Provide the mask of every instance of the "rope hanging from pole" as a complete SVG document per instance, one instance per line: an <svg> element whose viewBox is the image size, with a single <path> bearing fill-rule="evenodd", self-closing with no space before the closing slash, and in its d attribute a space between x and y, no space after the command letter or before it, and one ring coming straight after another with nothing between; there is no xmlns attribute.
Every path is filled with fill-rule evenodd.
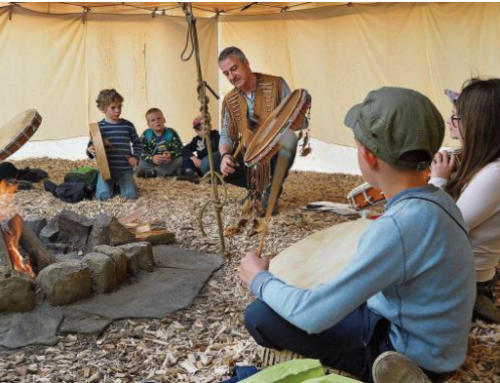
<svg viewBox="0 0 500 383"><path fill-rule="evenodd" d="M185 47L181 55L181 60L186 62L190 60L194 53L196 62L198 86L197 85L198 99L200 102L200 110L202 118L202 125L204 138L207 149L210 168L210 172L205 175L204 180L208 177L211 181L213 193L213 199L209 201L203 206L199 216L199 223L202 234L205 235L202 219L205 211L209 204L213 204L216 215L219 233L221 248L221 252L225 254L225 248L223 228L221 214L223 206L227 199L227 190L221 176L214 171L210 131L211 117L208 108L209 99L206 94L207 89L218 99L218 95L213 91L203 79L202 73L197 31L196 24L196 20L194 16L191 3L183 3L182 6L188 24L188 28ZM219 200L217 185L220 181L224 187L225 197L223 203Z"/></svg>

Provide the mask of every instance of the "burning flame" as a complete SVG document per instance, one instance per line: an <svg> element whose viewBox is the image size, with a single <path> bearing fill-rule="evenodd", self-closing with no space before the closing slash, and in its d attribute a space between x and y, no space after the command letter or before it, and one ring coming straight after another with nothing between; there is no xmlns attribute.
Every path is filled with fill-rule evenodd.
<svg viewBox="0 0 500 383"><path fill-rule="evenodd" d="M14 270L20 271L29 274L30 278L34 278L35 274L28 260L25 264L23 257L19 251L19 239L21 235L22 229L22 221L13 219L11 222L14 222L13 227L11 227L10 233L6 232L3 232L4 238L7 245L9 254L11 259Z"/></svg>
<svg viewBox="0 0 500 383"><path fill-rule="evenodd" d="M22 219L17 214L9 221L8 230L0 230L1 234L2 234L8 249L9 254L14 270L20 271L29 274L30 278L34 278L35 274L28 260L25 262L19 250L19 241L22 231ZM10 203L14 195L13 193L17 190L17 185L10 185L4 180L0 182L0 219L4 220L8 219Z"/></svg>

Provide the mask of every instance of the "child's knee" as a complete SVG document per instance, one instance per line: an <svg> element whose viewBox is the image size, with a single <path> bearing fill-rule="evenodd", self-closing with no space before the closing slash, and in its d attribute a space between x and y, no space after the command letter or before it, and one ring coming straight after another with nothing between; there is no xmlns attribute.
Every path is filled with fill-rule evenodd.
<svg viewBox="0 0 500 383"><path fill-rule="evenodd" d="M256 330L256 328L261 327L265 322L268 316L267 311L269 310L269 306L257 299L249 305L247 307L245 310L245 326L250 333Z"/></svg>

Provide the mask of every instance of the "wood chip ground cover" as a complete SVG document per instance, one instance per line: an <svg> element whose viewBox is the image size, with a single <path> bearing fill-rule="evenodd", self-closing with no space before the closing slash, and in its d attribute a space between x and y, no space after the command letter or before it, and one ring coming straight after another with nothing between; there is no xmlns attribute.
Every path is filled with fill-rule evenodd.
<svg viewBox="0 0 500 383"><path fill-rule="evenodd" d="M253 297L240 285L238 277L238 264L245 252L257 248L260 235L249 236L246 229L226 239L226 263L208 282L190 308L173 314L161 320L126 320L115 322L100 338L70 335L65 337L54 347L30 347L19 350L0 349L0 382L105 382L122 383L147 381L164 382L218 382L229 377L236 364L259 364L255 343L250 338L243 325L244 310ZM25 219L50 218L65 208L94 218L102 211L120 218L140 207L144 207L147 212L143 220L164 220L168 230L176 233L177 246L216 254L220 248L216 220L212 213L206 215L203 222L208 237L202 237L197 222L200 209L211 197L212 189L210 185L176 181L168 178L139 180L140 198L136 201L126 201L118 197L108 202L86 201L75 204L66 204L44 191L42 183L33 190L17 192L12 201L12 213L19 213ZM301 211L299 207L315 201L328 201L346 203L346 194L362 182L360 177L347 175L306 172L292 172L287 180L280 204L280 214L273 219L263 253L275 254L314 232L351 219L330 213ZM446 382L500 382L500 327L475 320L470 337L470 352L463 367L447 378ZM45 169L53 182L61 183L65 174L75 167L91 164L87 161L75 161L38 159L14 162L18 168L28 167ZM240 218L241 206L240 202L246 195L245 190L228 186L228 202L223 211L224 228L237 225Z"/></svg>

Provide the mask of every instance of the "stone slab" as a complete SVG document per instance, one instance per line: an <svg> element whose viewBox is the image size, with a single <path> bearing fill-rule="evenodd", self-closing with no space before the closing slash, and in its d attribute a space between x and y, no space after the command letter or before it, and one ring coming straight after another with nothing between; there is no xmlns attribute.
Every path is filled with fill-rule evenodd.
<svg viewBox="0 0 500 383"><path fill-rule="evenodd" d="M31 345L54 345L58 343L59 339L56 335L56 331L63 318L62 310L41 310L39 309L26 313L5 315L0 317L0 345L12 349L19 348Z"/></svg>
<svg viewBox="0 0 500 383"><path fill-rule="evenodd" d="M223 264L223 258L217 255L200 253L171 246L160 245L153 248L153 253L160 266L150 273L141 273L138 277L138 282L123 287L115 292L98 296L66 306L55 308L45 305L39 306L33 311L28 313L0 315L0 345L10 348L18 348L35 344L54 345L59 341L56 333L65 334L70 333L101 334L113 320L129 318L151 318L160 319L173 312L190 306L210 275Z"/></svg>
<svg viewBox="0 0 500 383"><path fill-rule="evenodd" d="M196 251L165 245L153 246L153 254L156 266L162 268L170 268L191 270L218 269L224 262L223 257L214 254L202 253Z"/></svg>
<svg viewBox="0 0 500 383"><path fill-rule="evenodd" d="M88 301L74 304L67 307L73 310L90 313L113 319L140 318L160 319L173 312L190 306L194 299L210 276L214 269L190 270L163 268L158 268L152 273L144 274L139 282L122 288L111 294L99 295Z"/></svg>
<svg viewBox="0 0 500 383"><path fill-rule="evenodd" d="M97 335L101 335L113 321L110 319L101 317L96 315L76 312L73 312L65 314L64 319L59 329L58 333L62 335L80 333L78 334Z"/></svg>

